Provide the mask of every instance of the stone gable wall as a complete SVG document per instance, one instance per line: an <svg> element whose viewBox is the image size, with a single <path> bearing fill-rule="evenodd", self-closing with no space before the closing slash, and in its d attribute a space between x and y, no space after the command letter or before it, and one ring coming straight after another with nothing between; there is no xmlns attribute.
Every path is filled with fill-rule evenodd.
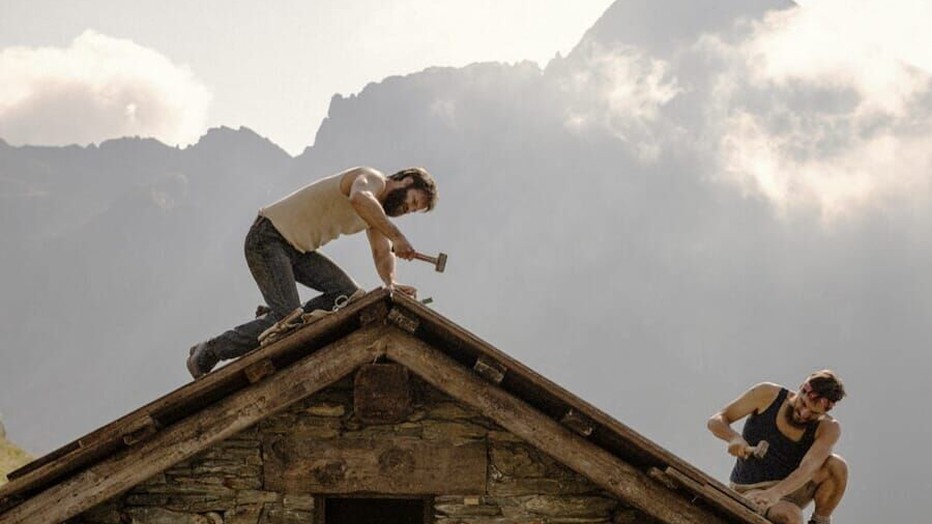
<svg viewBox="0 0 932 524"><path fill-rule="evenodd" d="M77 524L318 524L315 518L316 494L268 489L269 457L275 442L286 437L294 440L348 444L350 439L387 443L416 441L453 447L481 443L487 454L485 493L463 494L434 493L432 497L434 520L436 524L627 524L652 522L647 516L625 506L580 475L574 473L485 418L414 378L414 409L406 419L396 424L363 424L353 414L353 380L349 378L174 467L74 519Z"/></svg>

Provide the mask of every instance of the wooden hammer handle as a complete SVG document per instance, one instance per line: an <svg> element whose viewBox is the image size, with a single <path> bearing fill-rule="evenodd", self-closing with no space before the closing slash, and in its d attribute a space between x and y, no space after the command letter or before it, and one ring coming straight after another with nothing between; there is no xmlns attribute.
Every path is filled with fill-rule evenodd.
<svg viewBox="0 0 932 524"><path fill-rule="evenodd" d="M415 258L420 260L429 262L435 264L437 263L438 259L435 257L428 256L418 252L415 252L414 257Z"/></svg>

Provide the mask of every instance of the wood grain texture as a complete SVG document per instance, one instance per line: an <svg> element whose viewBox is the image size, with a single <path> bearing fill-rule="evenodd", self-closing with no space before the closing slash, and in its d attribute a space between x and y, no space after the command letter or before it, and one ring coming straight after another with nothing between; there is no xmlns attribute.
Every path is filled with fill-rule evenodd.
<svg viewBox="0 0 932 524"><path fill-rule="evenodd" d="M488 383L440 352L416 338L396 330L389 333L386 343L386 355L394 361L404 365L434 387L471 406L482 414L609 492L642 511L663 522L671 524L725 524L726 520L702 507L695 506L638 470L606 451L580 437L556 421L539 412L525 402Z"/></svg>
<svg viewBox="0 0 932 524"><path fill-rule="evenodd" d="M354 413L362 422L370 424L388 424L399 422L408 416L412 410L413 397L408 370L402 366L392 363L365 364L356 373L354 380Z"/></svg>
<svg viewBox="0 0 932 524"><path fill-rule="evenodd" d="M756 512L749 501L742 499L740 503L711 486L697 483L688 476L679 471L671 467L665 470L666 476L676 483L694 492L702 493L707 498L715 504L730 511L741 515L747 522L751 522L755 524L770 524L770 521Z"/></svg>
<svg viewBox="0 0 932 524"><path fill-rule="evenodd" d="M697 495L704 497L712 490L741 504L740 496L720 482L681 458L548 379L490 344L464 328L447 319L435 311L405 296L394 296L393 301L396 308L406 308L419 317L422 332L428 331L438 334L455 345L500 363L508 369L508 373L535 387L551 402L556 402L576 410L593 420L595 424L594 432L608 434L624 443L623 449L614 449L621 457L635 451L641 460L647 458L647 464L640 464L644 469L673 467L690 478L697 484L710 487Z"/></svg>
<svg viewBox="0 0 932 524"><path fill-rule="evenodd" d="M276 379L263 381L241 390L209 406L196 414L162 430L144 443L112 456L34 496L0 516L1 524L29 524L62 522L128 489L158 473L239 432L269 415L280 411L349 374L359 366L377 357L384 328L365 328L333 343L276 374Z"/></svg>
<svg viewBox="0 0 932 524"><path fill-rule="evenodd" d="M484 442L477 442L456 446L448 442L437 442L408 437L401 437L382 440L327 440L305 439L296 434L264 444L265 465L264 474L266 489L280 492L330 494L376 493L380 495L481 494L486 492L487 472L487 450Z"/></svg>

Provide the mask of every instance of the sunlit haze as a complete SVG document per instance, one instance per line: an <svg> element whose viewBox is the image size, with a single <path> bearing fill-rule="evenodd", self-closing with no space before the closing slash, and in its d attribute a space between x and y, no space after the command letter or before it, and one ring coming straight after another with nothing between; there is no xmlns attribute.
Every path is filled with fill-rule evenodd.
<svg viewBox="0 0 932 524"><path fill-rule="evenodd" d="M9 85L23 85L18 65L23 56L44 65L57 53L56 64L32 73L73 80L88 74L106 75L106 71L89 70L83 63L88 53L110 64L119 61L114 55L158 54L176 69L176 84L161 91L176 99L180 96L194 114L166 122L173 130L149 126L141 130L168 143L189 144L208 128L221 125L249 127L296 155L310 144L334 94L350 95L358 92L368 83L393 75L410 74L431 66L460 66L479 61L534 61L543 66L558 53L566 54L612 2L608 0L491 0L461 1L412 0L385 2L378 0L340 0L259 2L218 0L187 2L97 0L91 2L17 1L1 0L0 5L0 113L17 100ZM83 144L124 135L125 127L99 125L87 133L47 132L25 124L14 133L0 123L0 134L10 143ZM139 70L135 88L146 83L147 68L143 59L131 71ZM185 99L182 94L192 90L209 92L210 98ZM190 131L190 118L200 118L197 132ZM88 48L94 39L110 52Z"/></svg>

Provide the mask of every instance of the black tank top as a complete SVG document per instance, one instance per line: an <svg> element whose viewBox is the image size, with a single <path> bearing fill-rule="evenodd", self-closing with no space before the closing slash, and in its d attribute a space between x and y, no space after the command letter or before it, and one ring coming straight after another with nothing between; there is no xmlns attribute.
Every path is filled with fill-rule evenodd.
<svg viewBox="0 0 932 524"><path fill-rule="evenodd" d="M769 443L768 451L762 459L753 458L737 459L730 478L734 484L755 484L760 482L781 480L787 477L797 468L813 443L818 422L810 424L805 430L801 439L797 443L785 436L777 427L777 418L780 414L781 408L789 392L786 388L781 388L780 392L768 408L760 414L752 413L746 421L742 433L743 438L753 447L763 439Z"/></svg>

